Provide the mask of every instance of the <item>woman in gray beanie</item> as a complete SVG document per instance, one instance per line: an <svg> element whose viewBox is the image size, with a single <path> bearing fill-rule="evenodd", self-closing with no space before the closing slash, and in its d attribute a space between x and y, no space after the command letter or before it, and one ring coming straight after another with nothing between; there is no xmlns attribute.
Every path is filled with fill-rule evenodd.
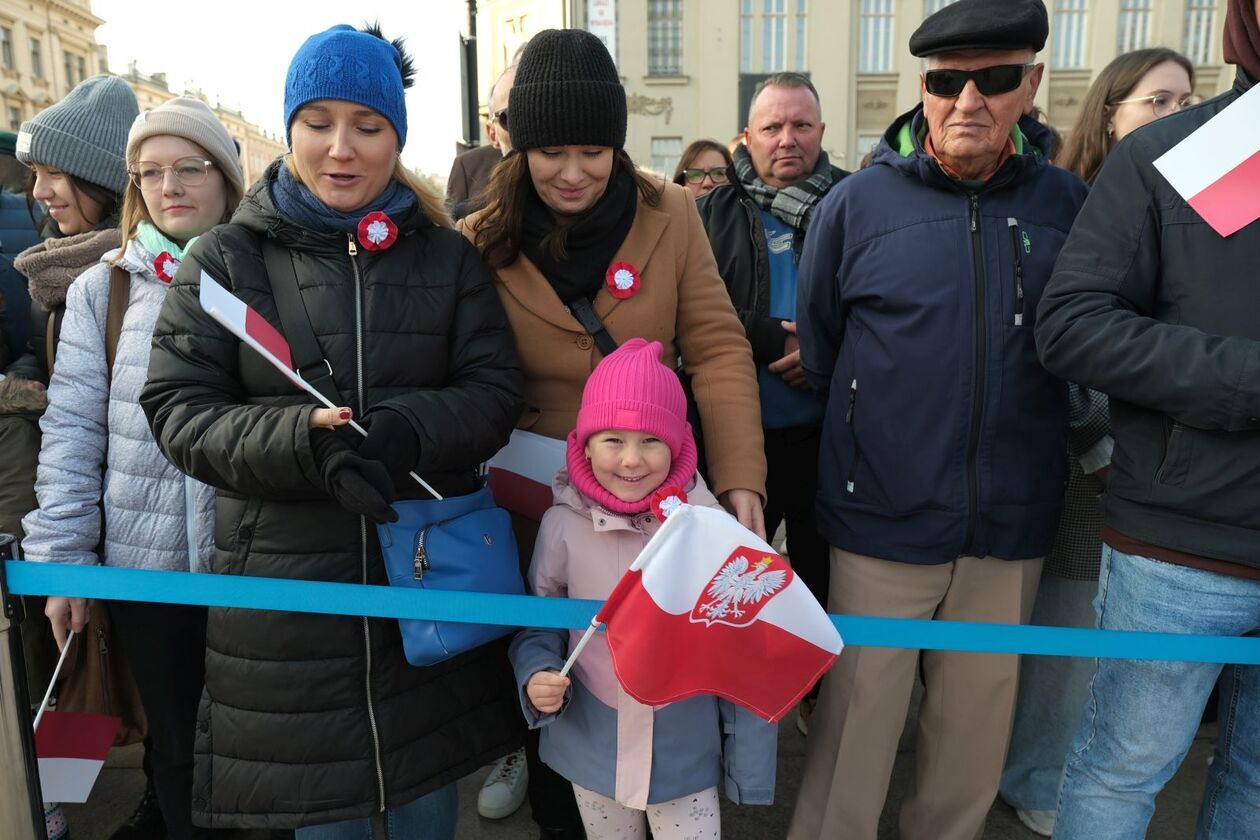
<svg viewBox="0 0 1260 840"><path fill-rule="evenodd" d="M213 546L213 490L181 474L158 450L138 400L145 380L154 324L183 254L198 236L228 219L242 197L243 176L232 137L204 103L182 96L135 117L126 143L127 183L122 202L121 247L105 253L69 287L56 365L50 381L35 489L39 508L25 516L23 548L27 561L84 564L176 571L202 571ZM197 708L204 681L206 609L202 607L118 601L94 603L94 609L107 609L117 641L135 679L148 723L147 758L152 770L151 787L131 821L136 830L147 824L152 834L164 821L169 838L198 837L191 819L193 752ZM48 597L45 610L59 644L64 644L67 628L81 632L88 618L88 604L82 598ZM115 283L126 283L128 304L120 311L110 300ZM108 338L110 319L121 323L117 335Z"/></svg>

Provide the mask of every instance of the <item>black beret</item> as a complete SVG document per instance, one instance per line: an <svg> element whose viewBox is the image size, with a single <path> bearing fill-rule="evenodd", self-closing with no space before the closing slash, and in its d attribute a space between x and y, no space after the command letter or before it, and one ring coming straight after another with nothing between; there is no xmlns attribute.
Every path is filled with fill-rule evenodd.
<svg viewBox="0 0 1260 840"><path fill-rule="evenodd" d="M946 52L980 49L1004 50L1031 49L1039 52L1044 46L1049 30L1047 11L1042 0L958 0L928 17L912 35L909 42L910 51L916 58Z"/></svg>

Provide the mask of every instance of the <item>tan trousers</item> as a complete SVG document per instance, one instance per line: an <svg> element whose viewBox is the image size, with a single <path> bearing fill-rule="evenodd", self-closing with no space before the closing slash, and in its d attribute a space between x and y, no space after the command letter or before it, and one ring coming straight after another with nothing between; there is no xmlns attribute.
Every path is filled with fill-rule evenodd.
<svg viewBox="0 0 1260 840"><path fill-rule="evenodd" d="M900 813L900 840L975 840L981 836L986 816L996 796L1012 726L1017 689L1019 656L848 646L824 680L810 728L801 789L789 831L789 840L874 840L920 662L925 686L918 721L914 789ZM1043 559L1013 561L965 556L944 565L922 566L855 555L832 547L829 611L840 614L1022 624L1030 617Z"/></svg>

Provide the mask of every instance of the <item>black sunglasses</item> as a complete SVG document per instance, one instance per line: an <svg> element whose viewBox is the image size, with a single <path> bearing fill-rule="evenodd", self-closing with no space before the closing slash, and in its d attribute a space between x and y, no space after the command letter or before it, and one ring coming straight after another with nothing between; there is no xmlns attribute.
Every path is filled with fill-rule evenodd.
<svg viewBox="0 0 1260 840"><path fill-rule="evenodd" d="M492 115L491 120L498 123L504 130L510 130L508 126L508 110L505 108Z"/></svg>
<svg viewBox="0 0 1260 840"><path fill-rule="evenodd" d="M975 70L943 69L927 71L924 75L925 87L929 94L944 97L954 97L960 95L969 80L974 81L979 92L986 96L998 95L1012 91L1019 87L1026 73L1036 65L1026 64L1009 64L986 67Z"/></svg>

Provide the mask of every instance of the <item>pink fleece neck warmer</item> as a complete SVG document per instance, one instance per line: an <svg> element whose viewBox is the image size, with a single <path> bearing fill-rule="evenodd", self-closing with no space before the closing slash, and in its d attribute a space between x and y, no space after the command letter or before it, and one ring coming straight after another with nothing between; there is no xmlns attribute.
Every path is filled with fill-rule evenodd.
<svg viewBox="0 0 1260 840"><path fill-rule="evenodd" d="M623 502L599 484L585 455L585 444L592 435L610 429L641 432L653 435L669 445L672 459L670 474L664 483L686 486L696 470L698 459L691 428L686 419L686 400L676 373L661 363L662 344L635 337L627 341L598 364L585 385L575 429L568 437L567 463L571 481L579 491L611 512L630 514L642 512L650 506L650 492L637 502Z"/></svg>

